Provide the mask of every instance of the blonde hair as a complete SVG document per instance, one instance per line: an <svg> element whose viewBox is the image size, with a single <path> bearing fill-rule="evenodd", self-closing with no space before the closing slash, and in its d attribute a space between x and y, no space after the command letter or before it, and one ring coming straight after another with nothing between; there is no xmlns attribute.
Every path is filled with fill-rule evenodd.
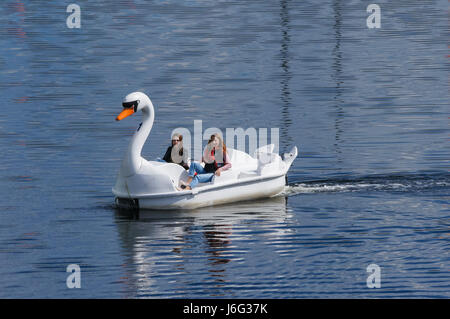
<svg viewBox="0 0 450 319"><path fill-rule="evenodd" d="M220 135L221 134L216 133L211 135L209 140L208 143L209 144L215 140L217 138L219 142L219 147L222 146L222 149L225 155L226 151L226 147L225 143Z"/></svg>

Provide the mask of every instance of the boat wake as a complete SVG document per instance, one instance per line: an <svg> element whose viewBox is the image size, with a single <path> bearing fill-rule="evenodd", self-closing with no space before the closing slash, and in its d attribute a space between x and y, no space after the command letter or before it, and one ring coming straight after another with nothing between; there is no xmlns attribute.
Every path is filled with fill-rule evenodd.
<svg viewBox="0 0 450 319"><path fill-rule="evenodd" d="M291 196L299 194L337 192L372 192L376 191L399 192L424 192L435 191L439 193L450 194L450 174L440 174L438 175L380 175L351 179L336 179L296 182L287 185L282 195L287 196Z"/></svg>

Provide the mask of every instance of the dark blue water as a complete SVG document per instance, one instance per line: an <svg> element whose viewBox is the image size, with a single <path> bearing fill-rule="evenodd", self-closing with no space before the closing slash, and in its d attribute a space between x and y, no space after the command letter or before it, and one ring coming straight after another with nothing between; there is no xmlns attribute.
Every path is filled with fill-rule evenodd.
<svg viewBox="0 0 450 319"><path fill-rule="evenodd" d="M368 29L366 23L368 1L81 1L73 1L81 6L81 29L67 29L67 1L41 1L3 0L0 6L0 89L2 108L0 123L0 298L134 298L141 297L224 298L297 298L450 297L450 216L449 209L450 191L448 17L448 1L377 1L381 8L381 29ZM272 199L182 212L142 212L138 214L117 210L111 190L131 135L140 121L136 116L117 123L113 120L120 111L122 98L132 91L143 91L151 97L156 109L156 121L142 154L149 160L163 155L174 127L193 129L194 120L203 120L203 127L280 128L280 152L297 144L300 155L291 168L285 193ZM81 289L68 289L66 266L77 263L81 269ZM381 288L367 288L367 266L374 263L381 267Z"/></svg>

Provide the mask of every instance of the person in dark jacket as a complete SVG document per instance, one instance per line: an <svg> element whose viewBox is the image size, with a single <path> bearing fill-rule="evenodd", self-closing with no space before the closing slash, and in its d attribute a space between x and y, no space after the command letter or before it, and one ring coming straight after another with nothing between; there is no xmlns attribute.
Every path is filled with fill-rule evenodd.
<svg viewBox="0 0 450 319"><path fill-rule="evenodd" d="M181 134L175 133L172 137L171 141L172 145L168 147L168 148L163 158L164 161L171 163L175 163L180 165L185 169L189 169L188 160L188 154L187 150L183 147L182 140L183 138Z"/></svg>

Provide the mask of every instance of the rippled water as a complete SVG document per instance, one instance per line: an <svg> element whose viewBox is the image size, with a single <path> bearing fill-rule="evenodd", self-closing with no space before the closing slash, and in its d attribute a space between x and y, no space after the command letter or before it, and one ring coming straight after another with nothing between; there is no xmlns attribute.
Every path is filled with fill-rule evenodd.
<svg viewBox="0 0 450 319"><path fill-rule="evenodd" d="M367 5L372 2L356 1L98 1L80 1L82 24L80 29L66 28L66 1L5 1L0 6L0 91L4 107L0 121L0 297L122 298L127 297L241 297L245 298L360 297L449 297L450 175L448 69L448 3L444 1L378 1L382 11L381 29L367 29ZM204 127L280 128L280 152L296 144L301 152L289 172L288 185L282 195L267 200L176 212L129 212L116 209L111 190L130 137L140 120L135 117L116 123L114 119L121 109L121 100L129 92L140 90L149 94L156 108L156 122L142 154L150 160L163 155L173 129L180 126L193 130L194 120L202 119ZM82 289L66 288L66 266L77 263L81 268ZM381 288L369 289L366 284L368 264L381 266Z"/></svg>

